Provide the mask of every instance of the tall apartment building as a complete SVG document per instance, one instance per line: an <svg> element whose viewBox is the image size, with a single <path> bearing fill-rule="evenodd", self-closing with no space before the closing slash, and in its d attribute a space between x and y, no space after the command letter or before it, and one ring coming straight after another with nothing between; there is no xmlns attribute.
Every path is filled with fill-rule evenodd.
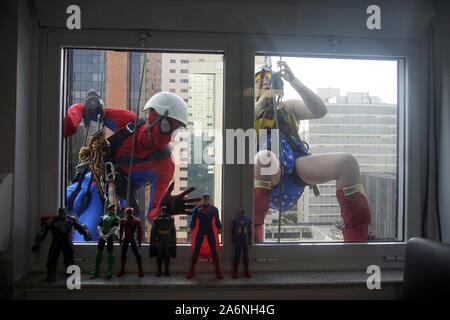
<svg viewBox="0 0 450 320"><path fill-rule="evenodd" d="M368 197L371 208L373 222L382 219L385 227L381 228L381 222L370 230L378 237L392 237L391 229L395 229L396 224L392 217L395 213L396 196L397 144L397 105L384 103L376 96L371 96L366 92L348 92L346 96L341 96L338 88L319 88L316 93L324 100L329 112L324 118L306 121L301 133L306 139L310 146L310 151L314 154L334 152L347 152L353 155L358 160L363 184L366 190L370 190ZM307 190L301 200L308 203L298 215L299 222L341 224L340 208L335 195L336 190L334 181L319 186L321 194L316 198L311 191ZM391 211L377 210L375 205L381 196L387 201L386 205ZM386 184L391 187L376 189L373 185Z"/></svg>
<svg viewBox="0 0 450 320"><path fill-rule="evenodd" d="M221 165L211 165L203 164L203 158L200 164L195 163L194 154L194 139L199 139L205 148L205 141L209 141L209 145L214 144L214 137L206 137L207 129L221 128L223 91L223 55L164 53L162 57L162 91L174 92L188 103L188 125L190 145L185 144L186 150L181 149L182 152L189 151L187 164L176 165L174 178L175 184L174 194L181 192L189 186L195 186L196 190L189 196L199 196L207 191L213 197L221 194ZM185 242L190 240L187 234L187 227L190 220L188 216L175 216L178 242ZM210 146L206 151L209 156L213 157L215 153L214 147ZM194 132L195 127L199 132ZM216 205L220 206L220 202Z"/></svg>
<svg viewBox="0 0 450 320"><path fill-rule="evenodd" d="M190 56L189 54L169 53L162 53L161 74L161 91L165 91L175 93L188 103L189 70ZM178 194L187 188L188 184L188 167L184 164L175 166L174 180L175 184L173 194ZM187 242L187 217L180 215L174 217L177 231L177 242ZM170 144L173 146L174 142Z"/></svg>
<svg viewBox="0 0 450 320"><path fill-rule="evenodd" d="M300 122L300 134L307 141L311 153L316 154L338 152L347 152L353 155L359 162L362 179L367 195L372 214L372 224L369 230L379 239L394 239L396 234L397 220L396 204L397 136L397 105L384 103L376 96L371 96L366 92L348 92L346 96L341 96L339 88L318 88L317 93L327 105L328 113L324 118ZM309 240L342 240L341 230L342 222L339 205L336 198L335 181L331 182L319 185L320 196L316 198L310 189L306 188L297 205L289 210L282 212L281 237L282 241ZM278 239L278 211L270 209L265 221L265 236L267 240L272 241ZM295 211L296 221L291 217Z"/></svg>

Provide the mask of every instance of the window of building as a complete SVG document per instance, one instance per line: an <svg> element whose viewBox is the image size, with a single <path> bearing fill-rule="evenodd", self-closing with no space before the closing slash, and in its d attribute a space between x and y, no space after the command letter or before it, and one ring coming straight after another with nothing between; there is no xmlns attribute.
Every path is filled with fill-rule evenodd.
<svg viewBox="0 0 450 320"><path fill-rule="evenodd" d="M349 153L358 161L361 178L371 212L370 239L378 241L397 241L402 240L403 233L401 229L403 213L398 211L398 204L403 195L399 193L398 185L403 183L399 178L399 151L399 120L398 115L401 111L398 102L398 60L390 59L379 60L340 58L340 59L285 56L271 56L255 55L255 70L259 70L263 66L271 66L273 73L281 71L276 62L281 60L287 63L296 77L322 100L329 111L325 116L310 120L302 120L298 122L298 139L310 153L317 155L341 152ZM294 187L284 180L281 184L277 184L277 196L274 191L270 200L270 207L265 217L262 228L263 242L338 242L344 240L342 230L344 224L339 203L337 199L335 181L330 181L317 185L320 193L317 197L311 188ZM299 92L288 82L284 80L284 94L278 104L282 105L285 101L299 101L300 108L304 102ZM264 117L273 113L273 106L267 105L256 118L261 122ZM255 98L263 94L266 83L255 82ZM287 157L301 157L300 153L292 154L286 153L285 147L281 147L281 155ZM288 159L283 171L297 170ZM279 196L279 187L286 190Z"/></svg>
<svg viewBox="0 0 450 320"><path fill-rule="evenodd" d="M176 166L173 180L182 182L182 185L176 185L173 194L177 194L192 186L197 188L188 197L197 197L206 192L210 194L220 212L222 204L222 172L220 167L211 174L205 161L193 162L194 154L203 154L202 148L207 148L207 139L194 145L193 140L199 138L193 127L194 123L205 121L205 113L214 114L221 119L223 104L222 98L210 100L211 97L223 97L223 86L204 86L206 80L223 84L223 54L175 53L131 51L118 52L109 50L73 49L64 49L66 88L64 108L66 116L68 109L76 103L84 103L89 89L95 89L104 100L107 116L104 121L107 139L118 129L111 112L128 109L145 119L142 109L148 99L158 91L148 90L156 87L163 91L177 92L174 88L167 88L168 84L177 82L171 74L177 72L164 63L168 59L170 63L175 63L178 58L171 58L177 55L181 57L191 56L196 59L200 56L208 56L208 61L212 60L217 63L200 65L198 70L193 69L189 74L188 69L181 70L189 77L184 83L191 82L195 89L181 89L180 94L184 101L190 104L188 129L180 130L170 145L173 157L178 157L175 161ZM107 190L99 188L100 182L93 184L87 206L83 212L79 205L81 198L75 197L73 203L70 196L78 184L72 180L77 176L77 167L83 160L79 158L80 149L88 144L89 139L98 129L96 121L92 121L87 128L81 120L77 132L65 140L64 184L68 189L69 197L64 200L67 208L80 217L81 222L87 224L91 231L96 235L97 218L105 210L101 203L101 193ZM141 187L137 187L135 199L139 210L136 214L143 221L145 241L149 241L150 231L150 224L147 218L150 208L150 201L154 195L153 184L149 181ZM189 219L184 217L176 221L178 230L187 230ZM118 77L112 73L107 79L106 75L110 69L128 70L125 77ZM221 121L217 121L220 127L211 126L205 128L204 135L208 134L206 129L216 129L222 132ZM77 244L85 241L77 232L74 239ZM191 242L190 237L183 236L178 242ZM122 194L118 194L123 201L126 197ZM87 170L85 178L91 176ZM206 70L208 80L203 76ZM180 154L176 154L176 150L181 150ZM120 174L117 169L116 174Z"/></svg>
<svg viewBox="0 0 450 320"><path fill-rule="evenodd" d="M189 63L189 60L185 59L181 59L180 62L184 64L185 64Z"/></svg>
<svg viewBox="0 0 450 320"><path fill-rule="evenodd" d="M188 69L180 69L180 72L183 73L189 73Z"/></svg>
<svg viewBox="0 0 450 320"><path fill-rule="evenodd" d="M180 79L180 82L183 83L187 83L190 81L187 79Z"/></svg>

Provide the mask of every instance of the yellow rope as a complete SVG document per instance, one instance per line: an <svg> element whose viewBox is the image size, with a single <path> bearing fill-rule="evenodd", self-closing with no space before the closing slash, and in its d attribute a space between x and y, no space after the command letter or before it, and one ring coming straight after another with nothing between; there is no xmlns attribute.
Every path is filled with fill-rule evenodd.
<svg viewBox="0 0 450 320"><path fill-rule="evenodd" d="M102 158L106 156L110 155L110 150L106 141L104 132L100 130L90 136L88 146L81 148L79 152L79 162L83 164L88 164L93 174L97 184L101 197L104 198L103 192L101 189L101 179L104 180L106 175L105 170L104 164L102 162Z"/></svg>

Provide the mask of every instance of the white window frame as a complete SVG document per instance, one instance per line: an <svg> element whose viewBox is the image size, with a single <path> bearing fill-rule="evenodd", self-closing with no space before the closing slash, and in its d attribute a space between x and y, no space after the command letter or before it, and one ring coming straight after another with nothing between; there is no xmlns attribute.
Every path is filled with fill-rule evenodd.
<svg viewBox="0 0 450 320"><path fill-rule="evenodd" d="M427 78L426 62L427 58L427 43L423 40L375 39L332 37L341 44L332 47L329 37L283 36L251 36L244 41L242 64L244 83L243 108L252 111L244 114L244 128L253 128L254 84L254 63L255 55L262 54L282 56L338 57L372 59L398 59L398 153L397 157L398 169L398 231L399 241L391 242L375 242L355 243L333 242L269 243L256 244L252 248L252 256L257 258L261 265L261 270L332 270L363 269L372 264L377 264L386 268L402 268L406 240L415 236L420 236L420 225L422 210L419 200L413 196L416 190L413 183L412 168L417 168L421 164L411 154L411 147L414 143L413 136L409 134L412 130L414 111L427 105L427 82L414 80L411 75ZM249 166L242 176L243 198L253 198L253 168Z"/></svg>
<svg viewBox="0 0 450 320"><path fill-rule="evenodd" d="M271 37L200 33L152 32L152 39L142 47L136 36L137 31L109 30L85 30L81 33L69 32L60 29L46 28L41 32L39 75L39 94L35 114L38 115L34 129L36 146L32 151L36 173L29 178L38 193L32 200L35 209L32 213L35 224L29 226L32 235L39 231L39 216L53 214L62 202L64 191L64 161L62 131L63 80L62 48L139 49L166 51L174 50L224 54L224 98L222 124L223 133L228 128L241 128L245 130L253 127L253 85L254 57L256 52L330 56L390 57L404 59L399 71L399 106L403 104L407 107L399 115L399 132L403 132L404 153L398 155L399 161L404 161L402 177L404 184L398 186L404 194L403 208L405 214L404 229L405 239L420 235L421 210L414 198L412 170L418 168L418 162L410 155L410 147L414 142L410 135L413 111L426 105L426 82L414 80L421 77L426 79L426 68L427 48L425 40L339 38L342 42L334 53L327 37L275 36ZM364 269L372 263L388 268L400 268L402 264L391 257L403 257L405 241L389 243L336 243L260 244L250 247L253 271L306 271ZM243 206L253 213L253 167L249 165L223 165L222 178L222 199L213 199L222 202L224 231L220 252L223 270L231 270L233 256L233 246L229 232L234 210ZM96 242L76 245L76 262L86 271L94 265ZM176 259L172 266L174 272L183 272L187 270L192 251L189 245L179 245ZM30 252L31 270L45 270L46 253L50 241L46 241L41 251L43 255L37 257ZM148 247L143 245L144 267L153 269L156 265L146 254ZM402 72L409 81L403 82ZM226 159L225 149L222 158Z"/></svg>

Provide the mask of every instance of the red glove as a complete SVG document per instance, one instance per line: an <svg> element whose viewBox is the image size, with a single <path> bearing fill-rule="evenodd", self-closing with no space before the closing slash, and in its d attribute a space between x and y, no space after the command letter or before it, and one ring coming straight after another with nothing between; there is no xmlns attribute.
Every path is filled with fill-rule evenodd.
<svg viewBox="0 0 450 320"><path fill-rule="evenodd" d="M191 187L187 189L181 193L177 195L172 196L171 193L173 191L175 182L172 182L169 187L166 193L163 197L160 203L160 206L166 206L168 214L172 215L176 215L183 214L191 215L194 208L201 200L201 197L187 198L185 196L195 190L195 187Z"/></svg>

